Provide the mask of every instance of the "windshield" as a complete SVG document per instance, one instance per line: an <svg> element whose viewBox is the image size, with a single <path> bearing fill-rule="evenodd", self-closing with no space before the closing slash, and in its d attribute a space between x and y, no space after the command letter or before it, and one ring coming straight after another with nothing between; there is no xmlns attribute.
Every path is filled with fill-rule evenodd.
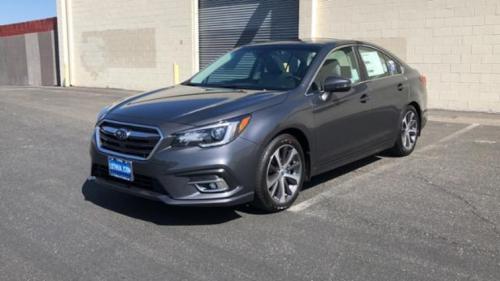
<svg viewBox="0 0 500 281"><path fill-rule="evenodd" d="M187 84L191 85L207 87L220 87L250 89L287 90L294 89L300 84L313 60L317 53L317 49L310 46L253 46L251 47L245 47L229 53L223 56L194 76Z"/></svg>

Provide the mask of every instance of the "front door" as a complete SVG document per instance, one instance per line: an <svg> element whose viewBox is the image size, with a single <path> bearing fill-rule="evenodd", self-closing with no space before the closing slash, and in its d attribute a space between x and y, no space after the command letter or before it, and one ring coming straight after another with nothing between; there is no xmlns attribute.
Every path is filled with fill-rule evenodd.
<svg viewBox="0 0 500 281"><path fill-rule="evenodd" d="M328 56L319 71L311 87L310 94L313 104L313 112L315 123L315 140L317 167L312 167L318 170L325 170L345 163L359 155L367 137L366 127L370 120L370 107L367 84L363 82L356 54L352 47L346 47L332 52ZM332 76L343 77L351 80L352 87L349 91L328 93L323 92L323 84L326 78Z"/></svg>

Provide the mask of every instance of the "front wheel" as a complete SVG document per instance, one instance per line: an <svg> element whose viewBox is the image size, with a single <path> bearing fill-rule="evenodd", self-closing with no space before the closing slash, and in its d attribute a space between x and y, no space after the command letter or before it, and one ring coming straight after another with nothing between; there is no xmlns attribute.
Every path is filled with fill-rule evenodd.
<svg viewBox="0 0 500 281"><path fill-rule="evenodd" d="M409 104L403 112L400 123L400 134L394 146L390 151L393 155L398 156L406 156L412 153L416 145L419 135L420 124L419 123L419 116L414 106L410 105Z"/></svg>
<svg viewBox="0 0 500 281"><path fill-rule="evenodd" d="M305 164L303 151L299 142L292 136L288 134L283 134L273 139L265 149L259 163L257 171L257 180L258 185L255 191L254 206L268 212L274 212L285 209L291 206L297 197L302 187L305 174Z"/></svg>

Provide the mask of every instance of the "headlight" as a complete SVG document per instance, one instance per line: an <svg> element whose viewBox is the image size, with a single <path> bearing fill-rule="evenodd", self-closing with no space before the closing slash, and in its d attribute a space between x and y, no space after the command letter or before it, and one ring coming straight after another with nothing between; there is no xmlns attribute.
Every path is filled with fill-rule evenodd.
<svg viewBox="0 0 500 281"><path fill-rule="evenodd" d="M175 134L174 135L174 139L172 145L174 147L184 147L191 146L210 147L223 145L228 143L235 139L240 134L241 134L250 122L250 115L240 119L227 121L188 130Z"/></svg>
<svg viewBox="0 0 500 281"><path fill-rule="evenodd" d="M112 107L110 106L104 106L106 107L102 108L100 112L98 113L97 118L97 122L98 122L104 118L109 111L109 109Z"/></svg>

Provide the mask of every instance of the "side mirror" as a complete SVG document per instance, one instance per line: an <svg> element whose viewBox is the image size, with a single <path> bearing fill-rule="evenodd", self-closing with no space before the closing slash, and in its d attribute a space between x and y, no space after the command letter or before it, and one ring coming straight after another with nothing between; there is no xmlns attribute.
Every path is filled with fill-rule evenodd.
<svg viewBox="0 0 500 281"><path fill-rule="evenodd" d="M341 77L334 76L330 76L325 79L323 86L324 91L327 92L345 92L351 89L351 83L350 79L346 79Z"/></svg>

